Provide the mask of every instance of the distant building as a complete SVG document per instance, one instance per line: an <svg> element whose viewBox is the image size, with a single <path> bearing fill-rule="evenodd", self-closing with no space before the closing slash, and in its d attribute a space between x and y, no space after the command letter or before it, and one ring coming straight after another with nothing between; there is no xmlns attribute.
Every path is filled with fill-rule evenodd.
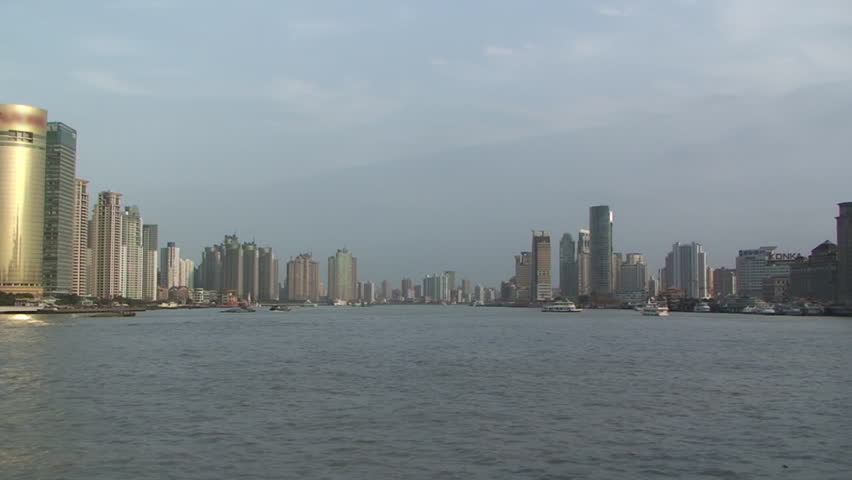
<svg viewBox="0 0 852 480"><path fill-rule="evenodd" d="M576 248L577 246L570 233L564 233L560 239L559 256L559 286L561 291L561 295L576 300L579 294L579 275Z"/></svg>
<svg viewBox="0 0 852 480"><path fill-rule="evenodd" d="M393 294L391 284L389 280L382 280L382 289L381 294L383 299L389 301L393 299Z"/></svg>
<svg viewBox="0 0 852 480"><path fill-rule="evenodd" d="M794 298L823 303L833 302L837 296L838 265L837 256L838 250L837 245L829 241L825 241L811 251L811 255L807 259L803 258L790 265L790 283L789 294Z"/></svg>
<svg viewBox="0 0 852 480"><path fill-rule="evenodd" d="M279 285L280 281L279 268L279 261L272 248L262 246L259 250L259 285L258 300L263 301L279 301Z"/></svg>
<svg viewBox="0 0 852 480"><path fill-rule="evenodd" d="M589 230L581 229L578 236L577 251L578 289L577 287L578 296L583 296L591 294L591 249L590 234Z"/></svg>
<svg viewBox="0 0 852 480"><path fill-rule="evenodd" d="M72 283L71 294L85 297L88 293L87 283L88 275L88 229L89 223L88 219L89 203L88 180L76 179L75 184L74 213L71 262L72 266Z"/></svg>
<svg viewBox="0 0 852 480"><path fill-rule="evenodd" d="M621 252L614 252L612 260L612 279L611 283L613 292L617 292L621 291L621 284L620 286L621 278L621 268L623 261L623 256Z"/></svg>
<svg viewBox="0 0 852 480"><path fill-rule="evenodd" d="M552 271L550 233L549 231L534 231L532 233L532 256L531 299L538 301L546 301L552 299Z"/></svg>
<svg viewBox="0 0 852 480"><path fill-rule="evenodd" d="M259 296L259 252L257 246L254 242L247 242L242 245L243 255L243 294L246 299L250 298L254 301L258 300Z"/></svg>
<svg viewBox="0 0 852 480"><path fill-rule="evenodd" d="M608 296L614 294L613 281L613 213L608 206L603 205L590 207L590 218L589 223L590 233L591 293L597 295Z"/></svg>
<svg viewBox="0 0 852 480"><path fill-rule="evenodd" d="M515 278L517 301L527 301L531 300L531 296L533 271L533 257L532 252L524 252L515 256Z"/></svg>
<svg viewBox="0 0 852 480"><path fill-rule="evenodd" d="M302 253L287 263L287 300L294 301L301 301L310 300L314 302L319 301L320 297L320 281L319 262L314 261L310 253Z"/></svg>
<svg viewBox="0 0 852 480"><path fill-rule="evenodd" d="M180 248L176 246L176 242L167 242L167 246L161 249L160 256L160 286L170 289L173 287L184 286L180 284Z"/></svg>
<svg viewBox="0 0 852 480"><path fill-rule="evenodd" d="M719 298L736 295L737 293L737 283L736 270L722 267L723 268L718 268L713 271L713 295L715 298Z"/></svg>
<svg viewBox="0 0 852 480"><path fill-rule="evenodd" d="M48 122L47 127L46 143L45 194L44 213L43 268L44 288L46 293L68 294L72 292L73 248L74 225L76 154L77 131L61 122Z"/></svg>
<svg viewBox="0 0 852 480"><path fill-rule="evenodd" d="M687 298L703 299L709 297L709 284L707 276L707 255L702 245L695 242L684 244L678 243L673 244L672 251L666 256L666 262L662 277L664 289L675 288L681 290Z"/></svg>
<svg viewBox="0 0 852 480"><path fill-rule="evenodd" d="M404 300L410 300L416 298L413 286L412 280L409 278L403 278L401 282L401 293Z"/></svg>
<svg viewBox="0 0 852 480"><path fill-rule="evenodd" d="M353 257L350 251L345 248L337 251L335 255L328 258L328 291L329 299L350 301L358 299L356 288L357 276L357 259Z"/></svg>
<svg viewBox="0 0 852 480"><path fill-rule="evenodd" d="M108 299L124 295L121 289L122 283L122 229L123 213L121 207L121 194L109 191L99 193L98 202L95 206L89 234L93 241L92 261L94 285L93 294L98 297Z"/></svg>
<svg viewBox="0 0 852 480"><path fill-rule="evenodd" d="M122 222L122 253L123 257L122 266L122 291L124 297L137 300L143 299L143 273L144 261L143 238L143 222L138 206L129 206L124 208L124 216Z"/></svg>
<svg viewBox="0 0 852 480"><path fill-rule="evenodd" d="M752 297L763 297L765 280L775 277L789 277L790 268L789 264L773 262L773 260L777 246L764 246L755 249L740 250L736 262L737 291L738 295Z"/></svg>
<svg viewBox="0 0 852 480"><path fill-rule="evenodd" d="M836 218L838 271L837 294L838 301L844 303L852 303L852 202L839 203L839 214Z"/></svg>
<svg viewBox="0 0 852 480"><path fill-rule="evenodd" d="M142 224L142 242L143 254L142 277L142 299L148 301L153 301L157 300L158 273L159 262L158 235L158 225L154 224Z"/></svg>
<svg viewBox="0 0 852 480"><path fill-rule="evenodd" d="M226 235L222 245L218 246L222 253L222 266L221 289L228 291L234 291L238 298L245 298L244 281L244 260L243 249L236 234L234 235Z"/></svg>
<svg viewBox="0 0 852 480"><path fill-rule="evenodd" d="M625 260L620 267L620 271L619 292L620 296L629 295L635 297L644 297L647 292L647 269L642 254L638 253L628 253Z"/></svg>
<svg viewBox="0 0 852 480"><path fill-rule="evenodd" d="M423 288L423 296L433 302L448 301L450 293L449 286L449 277L445 274L432 274L425 277L422 284Z"/></svg>
<svg viewBox="0 0 852 480"><path fill-rule="evenodd" d="M473 285L471 280L467 279L462 279L462 290L461 288L462 301L469 302L473 294Z"/></svg>
<svg viewBox="0 0 852 480"><path fill-rule="evenodd" d="M376 302L377 295L377 291L376 284L372 282L368 281L362 283L362 292L361 301L366 303L371 304Z"/></svg>

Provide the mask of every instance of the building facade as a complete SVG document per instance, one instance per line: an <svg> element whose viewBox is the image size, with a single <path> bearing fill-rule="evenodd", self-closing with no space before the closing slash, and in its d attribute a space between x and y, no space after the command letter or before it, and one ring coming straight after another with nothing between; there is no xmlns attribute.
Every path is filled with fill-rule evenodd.
<svg viewBox="0 0 852 480"><path fill-rule="evenodd" d="M585 296L591 294L591 253L590 232L585 229L581 229L578 234L577 249L578 288L577 289L578 296Z"/></svg>
<svg viewBox="0 0 852 480"><path fill-rule="evenodd" d="M703 299L709 297L709 285L707 271L707 255L702 245L695 242L684 244L677 242L672 247L672 251L666 256L666 263L662 277L664 289L675 288L681 290L686 298Z"/></svg>
<svg viewBox="0 0 852 480"><path fill-rule="evenodd" d="M258 300L263 301L279 301L279 285L280 281L279 270L279 261L272 248L262 246L259 250L259 287Z"/></svg>
<svg viewBox="0 0 852 480"><path fill-rule="evenodd" d="M837 245L829 241L825 241L811 251L810 255L807 259L803 258L790 265L790 284L789 293L792 298L822 303L831 303L837 298L838 276L838 250Z"/></svg>
<svg viewBox="0 0 852 480"><path fill-rule="evenodd" d="M158 273L159 260L158 237L158 225L154 224L143 224L142 229L142 242L143 254L142 277L142 299L148 301L153 301L157 300Z"/></svg>
<svg viewBox="0 0 852 480"><path fill-rule="evenodd" d="M108 299L123 296L122 288L123 261L122 234L123 212L121 208L121 194L109 191L99 193L98 202L95 206L89 233L92 240L92 261L90 265L93 269L93 292L96 297Z"/></svg>
<svg viewBox="0 0 852 480"><path fill-rule="evenodd" d="M515 274L516 296L516 300L521 301L530 301L532 298L531 294L532 288L533 266L533 257L532 252L523 251L520 255L515 255Z"/></svg>
<svg viewBox="0 0 852 480"><path fill-rule="evenodd" d="M713 283L712 294L714 298L720 298L737 295L737 283L736 270L722 267L714 270L712 278Z"/></svg>
<svg viewBox="0 0 852 480"><path fill-rule="evenodd" d="M764 281L774 277L784 277L789 276L790 268L788 264L772 262L777 246L762 246L756 249L740 250L736 261L737 295L760 298L764 294Z"/></svg>
<svg viewBox="0 0 852 480"><path fill-rule="evenodd" d="M47 112L32 106L9 104L0 104L0 292L41 295L43 291L44 220Z"/></svg>
<svg viewBox="0 0 852 480"><path fill-rule="evenodd" d="M590 239L590 286L591 294L605 296L613 295L613 268L612 264L613 256L613 213L608 206L591 206L589 223Z"/></svg>
<svg viewBox="0 0 852 480"><path fill-rule="evenodd" d="M564 233L560 239L559 256L559 284L562 296L576 300L579 294L579 275L577 259L577 245L570 233Z"/></svg>
<svg viewBox="0 0 852 480"><path fill-rule="evenodd" d="M73 244L75 217L75 198L76 150L77 132L72 128L60 122L51 122L47 124L46 141L46 150L43 259L43 275L44 289L46 293L70 294L72 290L73 262Z"/></svg>
<svg viewBox="0 0 852 480"><path fill-rule="evenodd" d="M320 283L320 273L319 262L314 261L310 253L303 253L287 262L287 299L291 301L302 301L309 300L314 302L319 301L320 297L319 285Z"/></svg>
<svg viewBox="0 0 852 480"><path fill-rule="evenodd" d="M837 301L843 303L852 303L852 202L839 203L839 214L836 218L838 274L837 289Z"/></svg>
<svg viewBox="0 0 852 480"><path fill-rule="evenodd" d="M552 299L552 272L550 231L534 231L532 233L532 256L533 264L532 269L531 298L537 301L547 301Z"/></svg>
<svg viewBox="0 0 852 480"><path fill-rule="evenodd" d="M143 299L143 276L144 260L143 237L143 222L138 206L129 206L124 208L124 216L122 222L122 287L123 297L139 300Z"/></svg>
<svg viewBox="0 0 852 480"><path fill-rule="evenodd" d="M358 300L356 288L357 278L357 259L352 256L351 252L344 248L337 251L335 255L328 258L328 295L330 300L340 300L349 301Z"/></svg>
<svg viewBox="0 0 852 480"><path fill-rule="evenodd" d="M81 179L75 179L74 213L71 260L72 266L72 281L71 294L85 297L88 293L88 266L89 262L88 255L89 200L88 181Z"/></svg>

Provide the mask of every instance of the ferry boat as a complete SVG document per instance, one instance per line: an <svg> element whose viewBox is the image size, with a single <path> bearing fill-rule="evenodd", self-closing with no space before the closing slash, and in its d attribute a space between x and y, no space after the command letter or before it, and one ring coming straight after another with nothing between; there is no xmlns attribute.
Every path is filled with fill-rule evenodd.
<svg viewBox="0 0 852 480"><path fill-rule="evenodd" d="M254 313L256 310L252 308L248 307L237 307L235 308L231 308L224 310L221 311L221 313Z"/></svg>
<svg viewBox="0 0 852 480"><path fill-rule="evenodd" d="M303 307L307 307L314 308L318 307L318 304L314 303L309 299L299 306Z"/></svg>
<svg viewBox="0 0 852 480"><path fill-rule="evenodd" d="M669 312L668 307L663 305L658 305L650 302L640 309L642 316L668 316Z"/></svg>
<svg viewBox="0 0 852 480"><path fill-rule="evenodd" d="M274 305L268 310L275 312L287 312L292 311L290 307L286 305Z"/></svg>
<svg viewBox="0 0 852 480"><path fill-rule="evenodd" d="M707 313L711 312L711 307L706 302L702 302L694 306L693 312L703 313Z"/></svg>
<svg viewBox="0 0 852 480"><path fill-rule="evenodd" d="M582 312L582 309L577 308L573 302L565 300L559 300L552 303L544 305L541 310L543 312L570 313L577 313Z"/></svg>

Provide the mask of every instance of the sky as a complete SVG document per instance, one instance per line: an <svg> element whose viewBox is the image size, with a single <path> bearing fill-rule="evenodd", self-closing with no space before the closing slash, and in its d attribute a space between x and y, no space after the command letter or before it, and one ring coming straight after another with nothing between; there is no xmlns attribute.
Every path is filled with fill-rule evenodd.
<svg viewBox="0 0 852 480"><path fill-rule="evenodd" d="M0 102L37 105L78 130L78 176L91 180L92 189L123 192L125 205L139 204L145 222L160 224L161 242L174 241L197 262L202 248L233 232L274 248L283 260L307 251L323 261L344 245L359 258L359 278L379 282L446 270L493 287L513 273L513 254L530 249L530 229L551 230L555 253L560 235L588 227L588 206L608 203L614 211L615 251L645 253L654 272L675 241L703 243L713 266L733 266L737 250L775 244L783 251L806 253L826 239L835 240L836 202L851 201L852 55L852 2L767 0L697 1L402 1L327 2L151 0L21 2L0 0L4 13L4 54L0 66Z"/></svg>

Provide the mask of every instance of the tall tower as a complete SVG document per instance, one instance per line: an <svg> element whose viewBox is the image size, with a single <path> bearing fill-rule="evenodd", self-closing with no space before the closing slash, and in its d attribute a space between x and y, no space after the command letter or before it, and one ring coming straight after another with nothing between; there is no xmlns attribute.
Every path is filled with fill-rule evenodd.
<svg viewBox="0 0 852 480"><path fill-rule="evenodd" d="M71 294L79 296L84 296L88 294L87 280L88 276L88 222L89 203L88 180L75 179L74 210L72 229L72 249L71 253L72 273L72 279Z"/></svg>
<svg viewBox="0 0 852 480"><path fill-rule="evenodd" d="M72 261L75 191L76 151L77 131L62 123L51 122L47 124L45 184L43 277L45 292L67 294L72 291Z"/></svg>
<svg viewBox="0 0 852 480"><path fill-rule="evenodd" d="M519 255L515 255L515 280L517 295L517 300L522 301L528 301L532 299L533 265L533 253L524 251Z"/></svg>
<svg viewBox="0 0 852 480"><path fill-rule="evenodd" d="M836 219L837 241L838 275L838 285L837 296L839 302L849 303L852 302L852 202L839 203L839 215Z"/></svg>
<svg viewBox="0 0 852 480"><path fill-rule="evenodd" d="M590 228L591 262L591 294L610 296L613 292L613 264L613 237L612 233L613 221L613 214L608 206L603 205L590 207L590 219L589 224Z"/></svg>
<svg viewBox="0 0 852 480"><path fill-rule="evenodd" d="M43 294L43 254L45 187L47 111L38 108L24 105L0 104L0 291L11 293L26 293L37 295Z"/></svg>
<svg viewBox="0 0 852 480"><path fill-rule="evenodd" d="M176 242L167 242L167 246L161 249L160 258L160 279L159 286L169 288L181 286L180 283L180 248L176 246Z"/></svg>
<svg viewBox="0 0 852 480"><path fill-rule="evenodd" d="M159 258L158 245L158 225L154 224L143 224L142 229L143 264L142 269L142 299L148 301L153 301L157 299L158 271Z"/></svg>
<svg viewBox="0 0 852 480"><path fill-rule="evenodd" d="M291 260L287 264L287 300L303 301L305 300L318 301L320 296L319 287L319 263L313 260L311 254L304 253Z"/></svg>
<svg viewBox="0 0 852 480"><path fill-rule="evenodd" d="M702 299L709 297L709 285L707 273L707 255L702 245L698 243L682 244L678 242L673 245L672 250L667 256L666 261L664 286L677 288L683 291L688 298Z"/></svg>
<svg viewBox="0 0 852 480"><path fill-rule="evenodd" d="M243 253L242 248L236 235L226 235L222 247L223 253L222 290L235 292L237 296L242 298L244 293L243 274Z"/></svg>
<svg viewBox="0 0 852 480"><path fill-rule="evenodd" d="M259 252L257 246L254 242L248 242L243 244L243 275L244 273L243 286L244 291L243 294L244 298L250 298L255 302L259 297Z"/></svg>
<svg viewBox="0 0 852 480"><path fill-rule="evenodd" d="M143 299L143 276L144 260L142 220L138 206L125 207L122 225L122 244L124 259L122 290L124 297L139 300Z"/></svg>
<svg viewBox="0 0 852 480"><path fill-rule="evenodd" d="M328 282L329 280L328 293L329 299L334 300L338 299L349 301L357 299L356 285L357 279L357 259L345 248L337 251L335 255L328 258Z"/></svg>
<svg viewBox="0 0 852 480"><path fill-rule="evenodd" d="M94 269L94 293L97 297L109 299L124 295L121 289L122 279L122 226L123 214L121 208L121 193L105 191L99 194L98 202L95 206L90 231L90 238L93 238L92 265Z"/></svg>
<svg viewBox="0 0 852 480"><path fill-rule="evenodd" d="M561 294L565 297L576 299L578 295L578 269L576 251L576 245L570 233L564 233L560 239L559 256L559 278Z"/></svg>
<svg viewBox="0 0 852 480"><path fill-rule="evenodd" d="M591 249L590 234L589 230L581 229L578 234L577 251L578 289L577 287L578 296L583 295L589 295L591 292Z"/></svg>
<svg viewBox="0 0 852 480"><path fill-rule="evenodd" d="M532 230L532 247L533 263L531 289L531 299L538 301L546 301L552 299L552 267L551 256L550 231L538 231Z"/></svg>
<svg viewBox="0 0 852 480"><path fill-rule="evenodd" d="M279 262L272 248L267 247L259 248L259 287L258 300L263 301L275 301L279 300Z"/></svg>

